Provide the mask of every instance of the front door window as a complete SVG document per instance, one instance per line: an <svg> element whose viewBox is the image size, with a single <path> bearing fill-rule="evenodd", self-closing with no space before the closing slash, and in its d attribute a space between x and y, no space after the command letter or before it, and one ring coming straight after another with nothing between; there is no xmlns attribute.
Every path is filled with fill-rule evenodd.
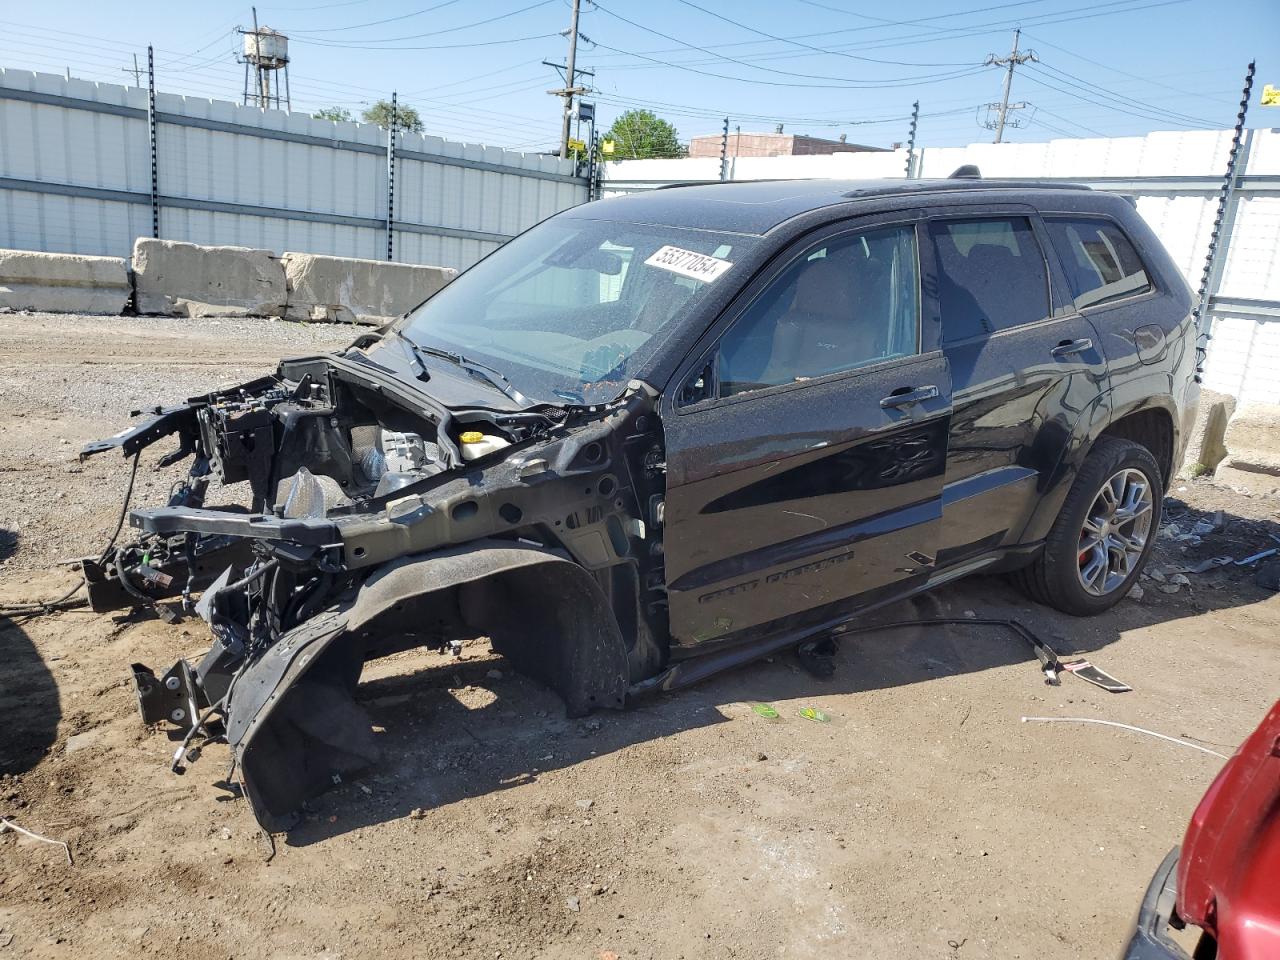
<svg viewBox="0 0 1280 960"><path fill-rule="evenodd" d="M718 374L721 397L818 378L918 352L919 281L914 227L892 226L832 238L800 255L752 304L724 336L719 351Z"/></svg>

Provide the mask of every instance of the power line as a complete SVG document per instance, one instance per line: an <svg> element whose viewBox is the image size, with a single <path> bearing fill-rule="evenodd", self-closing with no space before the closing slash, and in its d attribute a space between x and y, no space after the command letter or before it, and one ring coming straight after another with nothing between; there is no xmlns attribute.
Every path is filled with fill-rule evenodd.
<svg viewBox="0 0 1280 960"><path fill-rule="evenodd" d="M516 10L464 24L417 34L386 38L357 38L351 41L309 37L299 38L303 42L339 47L347 47L358 43L362 44L371 43L381 44L426 38L469 29L502 20L506 20L528 11L554 3L557 0L536 0L536 2Z"/></svg>
<svg viewBox="0 0 1280 960"><path fill-rule="evenodd" d="M1043 39L1032 37L1028 34L1029 38L1048 47L1055 49L1091 64L1101 67L1119 75L1147 84L1188 96L1212 100L1213 98L1203 93L1188 90L1165 83L1159 83L1153 78L1127 72L1109 64L1090 58L1071 50ZM1186 74L1178 73L1173 76L1183 76ZM1233 95L1237 92L1233 90Z"/></svg>
<svg viewBox="0 0 1280 960"><path fill-rule="evenodd" d="M1116 104L1094 99L1084 93L1074 93L1070 90L1057 86L1028 72L1024 78L1038 85L1109 110L1145 120L1163 123L1173 123L1180 126L1196 126L1205 129L1214 129L1214 124L1190 124L1184 121L1176 121L1170 117L1149 112L1133 110Z"/></svg>
<svg viewBox="0 0 1280 960"><path fill-rule="evenodd" d="M1062 70L1050 64L1042 64L1043 68L1065 79L1061 82L1068 82L1075 81L1074 85L1081 85L1102 95L1121 102L1125 102L1140 107L1147 107L1144 102L1131 97L1124 96L1108 89ZM1215 125L1215 122L1169 110L1162 110L1171 116L1180 118L1188 122Z"/></svg>
<svg viewBox="0 0 1280 960"><path fill-rule="evenodd" d="M306 34L336 32L360 29L408 19L429 13L457 3L460 0L443 0L443 2L406 14L378 20L329 28L320 28L309 30L293 30L287 31L290 35L297 34Z"/></svg>
<svg viewBox="0 0 1280 960"><path fill-rule="evenodd" d="M1017 25L1017 21L1006 19L941 29L933 34L919 34L857 42L831 49L846 50L877 49L960 39L988 34ZM1187 3L1191 0L1163 0L1131 6L1136 0L1109 0L1105 2L1041 15L1028 21L1035 27L1117 15L1154 8ZM752 54L754 60L777 60L803 58L811 54L791 52L762 52ZM635 69L653 69L649 64L624 64L611 68L616 70ZM714 47L757 45L766 41L750 41L745 43L708 45ZM693 59L679 62L683 65L700 65L717 61ZM805 37L831 35L849 30L836 30L823 33L799 35ZM664 50L646 51L646 54L676 52L681 50L669 48ZM1104 9L1124 5L1123 10ZM1060 16L1065 13L1080 14L1077 16ZM653 61L660 64L666 61ZM847 28L853 30L866 28Z"/></svg>
<svg viewBox="0 0 1280 960"><path fill-rule="evenodd" d="M593 5L602 12L636 28L730 63L783 76L832 81L843 81L833 85L837 88L857 88L874 81L854 80L821 74L809 74L775 69L716 52L710 48L696 45L642 24L616 13L597 2ZM949 76L940 74L897 78L886 81L880 85L888 85L916 80L929 80L948 79L958 75L953 73ZM682 69L690 69L687 65L658 60L636 53L630 54ZM747 82L760 82L737 77L727 77L723 75L707 73L706 75ZM606 49L618 49L598 42L591 41ZM818 87L814 84L790 84L794 86Z"/></svg>
<svg viewBox="0 0 1280 960"><path fill-rule="evenodd" d="M1038 118L1039 113L1045 113L1055 118L1099 137L1105 137L1106 135L1099 131L1070 118L1061 115L1049 110L1038 104L1032 104L1034 112L1034 118Z"/></svg>
<svg viewBox="0 0 1280 960"><path fill-rule="evenodd" d="M559 36L553 32L535 35L488 41L435 45L397 46L393 47L333 44L322 41L297 38L294 42L345 49L357 49L387 51L415 51L488 47L552 38Z"/></svg>
<svg viewBox="0 0 1280 960"><path fill-rule="evenodd" d="M973 65L972 61L960 62L941 62L925 63L878 59L859 56L841 51L824 48L805 43L798 40L778 36L747 25L701 6L689 0L676 0L684 5L737 27L778 42L783 42L824 55L831 55L871 63L904 66L927 67L952 67Z"/></svg>

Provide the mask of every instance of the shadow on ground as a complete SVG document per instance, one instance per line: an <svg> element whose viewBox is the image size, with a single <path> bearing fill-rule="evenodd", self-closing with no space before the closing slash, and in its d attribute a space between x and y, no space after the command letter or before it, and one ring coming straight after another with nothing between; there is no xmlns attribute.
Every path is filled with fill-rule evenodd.
<svg viewBox="0 0 1280 960"><path fill-rule="evenodd" d="M494 661L455 664L367 681L358 692L379 734L384 759L357 784L348 784L311 802L309 817L288 835L289 844L302 847L352 830L536 780L542 774L633 746L728 720L717 705L736 702L783 701L856 693L1024 663L1026 685L1038 688L1044 679L1031 646L1011 631L980 625L937 626L922 623L842 639L834 678L819 680L799 669L791 652L734 670L684 691L644 701L623 713L605 712L583 720L565 720L561 700L537 683L504 672L501 680L485 679ZM1218 573L1232 582L1175 597L1158 594L1142 605L1127 600L1103 616L1078 620L1032 603L1000 577L979 577L897 604L867 619L868 623L964 616L971 609L981 618L1018 619L1063 657L1086 653L1106 670L1106 648L1128 631L1205 612L1258 602L1268 597L1242 568L1237 575L1229 570ZM469 705L447 688L468 688L475 696ZM1159 562L1183 548L1162 545ZM1122 678L1140 687L1142 677Z"/></svg>
<svg viewBox="0 0 1280 960"><path fill-rule="evenodd" d="M43 758L56 739L61 713L59 692L49 669L23 625L24 617L0 615L0 775L16 776L28 771ZM19 536L15 531L0 527L0 562L17 552Z"/></svg>

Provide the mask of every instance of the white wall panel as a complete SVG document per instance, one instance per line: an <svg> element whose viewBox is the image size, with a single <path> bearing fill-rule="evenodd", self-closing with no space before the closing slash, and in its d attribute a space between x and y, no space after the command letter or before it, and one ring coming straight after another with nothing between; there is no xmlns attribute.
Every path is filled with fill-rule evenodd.
<svg viewBox="0 0 1280 960"><path fill-rule="evenodd" d="M371 258L386 256L385 207L387 192L386 131L372 125L334 122L226 102L157 93L157 166L162 238ZM0 68L0 177L66 188L89 188L130 193L137 202L0 187L0 243L7 247L128 256L135 236L151 234L151 169L146 90ZM396 163L395 220L406 224L395 233L396 260L465 268L499 243L550 215L586 200L586 186L571 161L402 133L398 150L467 161L501 169L479 169L399 156ZM85 109L73 103L34 103L9 90L129 108L136 115L123 116ZM177 206L163 202L167 198L206 204L272 208L297 213L288 217ZM169 117L238 125L234 131L176 122ZM269 136L270 130L324 141L302 142ZM363 224L324 222L326 216L362 218Z"/></svg>

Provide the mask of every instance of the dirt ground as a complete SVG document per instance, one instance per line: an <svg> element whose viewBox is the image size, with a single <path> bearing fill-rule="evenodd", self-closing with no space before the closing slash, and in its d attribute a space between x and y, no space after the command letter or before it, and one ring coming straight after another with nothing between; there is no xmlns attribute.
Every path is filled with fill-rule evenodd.
<svg viewBox="0 0 1280 960"><path fill-rule="evenodd" d="M834 680L813 680L785 655L632 709L568 722L556 697L473 645L461 662L413 651L372 665L361 690L387 757L372 773L319 799L302 827L267 846L245 805L225 783L227 748L212 744L182 778L167 769L175 745L165 731L140 724L125 674L132 661L165 668L178 656L202 653L208 637L202 623L122 622L81 611L0 624L0 815L71 846L72 866L59 848L10 833L0 837L0 957L330 958L446 956L460 958L1089 958L1115 955L1156 864L1175 843L1222 760L1194 750L1103 726L1020 722L1023 715L1107 718L1186 737L1228 755L1280 693L1280 599L1235 565L1177 576L1206 557L1255 553L1280 533L1276 503L1200 482L1176 487L1172 521L1142 595L1093 620L1075 620L1029 603L1001 580L979 577L883 613L885 620L934 616L1018 617L1063 654L1082 652L1136 689L1111 695L1071 677L1047 687L1028 647L997 629L918 627L844 639ZM267 370L278 357L343 345L352 331L257 321L224 322L0 315L0 604L56 596L76 580L58 561L98 549L114 523L128 473L118 455L77 464L80 443L121 429L131 409L173 400ZM135 502L161 501L174 475L153 471L161 449L142 459ZM798 715L810 705L827 713L825 724ZM763 701L779 711L772 721L751 709Z"/></svg>

